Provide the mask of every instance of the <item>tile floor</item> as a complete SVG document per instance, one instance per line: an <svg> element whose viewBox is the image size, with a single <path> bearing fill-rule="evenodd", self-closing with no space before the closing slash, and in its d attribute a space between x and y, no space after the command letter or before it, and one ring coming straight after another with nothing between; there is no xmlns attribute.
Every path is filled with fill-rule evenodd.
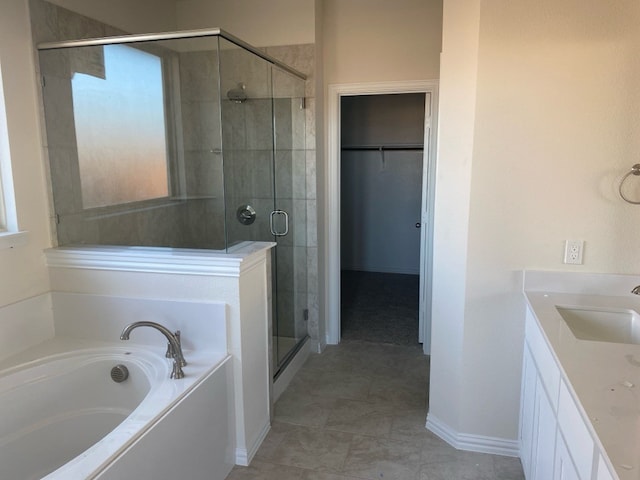
<svg viewBox="0 0 640 480"><path fill-rule="evenodd" d="M382 339L384 343L411 346L418 346L419 304L419 275L414 275L342 270L341 275L341 334L343 341L357 341L378 342Z"/></svg>
<svg viewBox="0 0 640 480"><path fill-rule="evenodd" d="M336 346L329 346L322 355L313 354L275 405L275 418L270 432L249 467L235 467L227 480L524 480L520 459L500 456L457 451L424 428L428 398L427 394L429 359L422 355L420 348L360 342L346 342Z"/></svg>

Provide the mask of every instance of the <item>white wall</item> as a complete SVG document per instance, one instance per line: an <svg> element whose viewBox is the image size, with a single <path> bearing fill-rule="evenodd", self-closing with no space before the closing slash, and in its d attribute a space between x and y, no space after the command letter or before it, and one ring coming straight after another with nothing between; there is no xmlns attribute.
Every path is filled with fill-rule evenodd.
<svg viewBox="0 0 640 480"><path fill-rule="evenodd" d="M441 40L442 1L438 0L324 0L324 58L325 80L327 84L435 79L439 77L439 59Z"/></svg>
<svg viewBox="0 0 640 480"><path fill-rule="evenodd" d="M617 181L636 162L640 143L639 114L640 50L640 5L636 2L610 2L566 0L543 0L535 3L485 0L471 19L468 1L446 0L441 90L440 139L436 232L436 268L434 280L434 348L446 337L454 348L434 350L430 414L451 422L460 432L509 439L516 439L524 311L520 273L523 268L593 272L638 273L640 262L637 246L640 235L640 207L625 204L617 195ZM562 263L564 239L585 239L584 266L567 266ZM463 38L479 28L478 41L461 42ZM443 403L446 399L459 398L460 405ZM454 56L466 62L448 62ZM460 217L444 215L458 210ZM475 119L468 123L475 105ZM473 77L477 58L477 82ZM466 185L471 170L470 192ZM447 92L459 94L452 100Z"/></svg>
<svg viewBox="0 0 640 480"><path fill-rule="evenodd" d="M189 29L218 27L236 36L254 46L268 46L302 44L315 43L315 33L314 0L219 0L214 2L205 0L177 0L177 29Z"/></svg>
<svg viewBox="0 0 640 480"><path fill-rule="evenodd" d="M440 74L437 175L435 197L432 303L432 324L429 422L440 422L456 432L461 430L462 397L466 392L462 384L465 324L465 283L467 256L467 237L469 213L471 172L469 167L472 158L474 129L480 0L445 0L443 12L443 38Z"/></svg>
<svg viewBox="0 0 640 480"><path fill-rule="evenodd" d="M28 231L28 244L0 251L0 306L5 305L49 291L49 282L41 250L51 245L47 217L48 208L38 120L38 102L36 94L37 86L34 67L34 58L31 46L31 34L26 0L4 0L0 5L0 65L5 98L9 144L12 165L19 229Z"/></svg>
<svg viewBox="0 0 640 480"><path fill-rule="evenodd" d="M111 0L107 1L101 0L46 0L51 3L132 33L162 32L176 30L176 0Z"/></svg>
<svg viewBox="0 0 640 480"><path fill-rule="evenodd" d="M640 208L623 202L617 192L618 180L637 161L640 148L640 59L637 54L640 44L640 32L637 27L640 16L640 5L636 2L560 1L545 0L532 7L516 2L495 0L483 3L479 59L477 120L473 169L472 238L488 263L518 268L522 266L565 269L561 263L565 238L586 240L584 266L571 269L583 271L638 273L640 257L635 251L640 231ZM640 181L632 184L640 194Z"/></svg>
<svg viewBox="0 0 640 480"><path fill-rule="evenodd" d="M52 298L50 293L46 293L7 305L0 306L0 361L18 353L30 347L37 345L54 336L54 326Z"/></svg>

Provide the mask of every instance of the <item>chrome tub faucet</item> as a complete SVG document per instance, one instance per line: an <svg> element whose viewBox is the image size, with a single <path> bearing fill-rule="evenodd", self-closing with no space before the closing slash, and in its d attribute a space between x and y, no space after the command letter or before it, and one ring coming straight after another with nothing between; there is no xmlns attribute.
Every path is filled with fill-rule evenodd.
<svg viewBox="0 0 640 480"><path fill-rule="evenodd" d="M640 295L640 285L639 285L635 287L631 290L631 293L638 295Z"/></svg>
<svg viewBox="0 0 640 480"><path fill-rule="evenodd" d="M138 321L125 326L120 336L120 340L129 340L130 332L136 328L141 327L151 327L161 332L166 338L168 342L167 352L165 356L174 360L172 373L169 378L178 379L185 377L182 368L188 364L184 358L181 346L180 331L178 330L174 333L160 324L149 321Z"/></svg>

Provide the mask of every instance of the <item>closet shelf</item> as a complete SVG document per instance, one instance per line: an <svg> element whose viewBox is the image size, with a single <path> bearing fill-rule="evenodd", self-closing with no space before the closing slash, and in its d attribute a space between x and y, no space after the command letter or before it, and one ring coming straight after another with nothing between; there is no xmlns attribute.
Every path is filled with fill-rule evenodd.
<svg viewBox="0 0 640 480"><path fill-rule="evenodd" d="M389 144L387 145L345 145L341 147L341 150L370 150L374 151L397 150L418 150L420 151L424 149L423 144Z"/></svg>

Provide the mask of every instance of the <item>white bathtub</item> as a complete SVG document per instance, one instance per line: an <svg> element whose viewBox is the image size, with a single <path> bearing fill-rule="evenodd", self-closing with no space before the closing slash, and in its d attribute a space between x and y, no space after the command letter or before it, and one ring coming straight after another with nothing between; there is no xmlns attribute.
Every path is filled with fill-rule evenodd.
<svg viewBox="0 0 640 480"><path fill-rule="evenodd" d="M121 478L224 478L233 464L232 408L229 404L230 363L227 357L186 351L185 378L178 380L169 379L171 361L165 358L162 351L141 345L117 343L112 346L78 349L31 361L0 371L0 479L14 480L47 478L67 480ZM124 364L130 372L129 378L120 384L110 378L111 367Z"/></svg>

